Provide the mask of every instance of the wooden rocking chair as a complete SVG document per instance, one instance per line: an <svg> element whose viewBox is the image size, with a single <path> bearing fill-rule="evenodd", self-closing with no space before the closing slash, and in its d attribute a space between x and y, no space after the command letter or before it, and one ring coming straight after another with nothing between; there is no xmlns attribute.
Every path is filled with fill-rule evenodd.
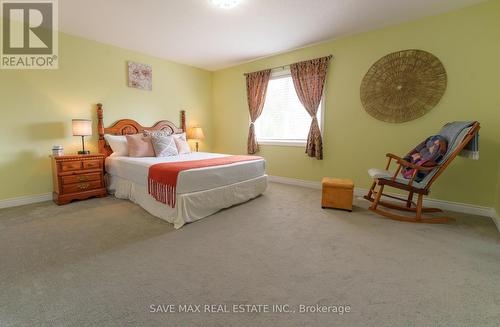
<svg viewBox="0 0 500 327"><path fill-rule="evenodd" d="M445 216L431 217L433 216L423 216L423 213L442 212L442 210L437 208L423 208L423 196L429 194L431 185L444 171L453 160L475 136L478 132L480 128L479 122L474 122L470 128L463 131L465 135L459 135L453 143L448 145L448 150L442 161L439 165L431 167L427 167L415 165L391 153L386 154L388 161L385 170L375 169L370 169L369 172L374 179L371 187L368 193L364 198L372 202L370 210L388 218L401 221L420 223L445 223L449 221L449 218ZM391 187L408 192L408 196L404 198L383 193L385 186ZM415 170L410 180L397 177L403 167L407 167ZM415 216L401 215L381 209L379 206L402 211L415 213ZM420 182L416 182L415 179L419 171L429 171L429 174ZM398 165L396 170L393 175L388 171L393 159ZM405 203L401 205L393 201L388 202L381 200L382 196L394 199ZM413 198L416 193L418 197L417 203L413 202ZM375 189L379 186L378 190Z"/></svg>

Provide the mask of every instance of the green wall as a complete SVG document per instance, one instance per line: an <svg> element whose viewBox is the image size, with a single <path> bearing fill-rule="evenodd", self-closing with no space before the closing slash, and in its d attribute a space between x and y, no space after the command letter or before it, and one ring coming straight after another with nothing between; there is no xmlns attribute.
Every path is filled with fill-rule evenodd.
<svg viewBox="0 0 500 327"><path fill-rule="evenodd" d="M500 79L498 59L500 55L500 0L494 1L437 16L336 40L212 73L199 69L76 37L60 34L60 69L52 71L16 71L0 70L0 99L2 115L0 134L0 200L21 196L48 193L52 187L49 156L52 145L62 144L68 153L75 153L80 146L79 139L71 135L71 118L92 118L96 126L95 103L103 102L105 110L105 123L110 124L120 118L133 117L147 126L162 118L178 122L179 109L187 109L189 125L199 124L203 126L208 141L201 144L202 150L243 154L246 150L248 116L243 73L286 64L330 54L334 55L327 82L324 142L325 160L319 161L307 157L301 147L262 146L261 154L267 158L269 174L294 178L319 181L323 176L353 177L358 187L367 187L370 182L366 174L368 167L384 167L386 151L403 155L425 137L438 131L446 121L474 119L481 121L481 159L477 161L458 158L434 186L432 197L441 199L496 207L500 213ZM423 49L433 53L441 59L448 72L449 84L444 97L435 109L422 118L403 124L388 124L376 120L364 112L359 99L359 86L362 78L373 62L390 52L409 48ZM143 91L126 87L126 64L128 60L151 64L153 68L153 92ZM87 143L94 152L97 138L95 134Z"/></svg>
<svg viewBox="0 0 500 327"><path fill-rule="evenodd" d="M455 120L479 120L482 126L481 135L481 157L479 162L458 157L433 187L432 197L440 199L487 206L494 206L497 186L496 176L500 159L500 38L500 1L495 0L464 9L305 48L215 72L213 78L213 104L215 133L214 150L218 152L245 153L249 119L246 102L244 73L332 54L334 58L327 77L324 140L324 161L307 158L302 147L261 146L261 154L268 160L268 174L300 179L318 181L324 176L348 177L353 179L358 187L368 187L370 182L366 172L369 167L385 167L385 153L390 152L403 155L424 138L437 132L444 123ZM400 124L389 124L374 119L364 111L359 98L359 89L362 78L372 64L381 57L391 52L411 48L421 49L431 52L441 59L448 73L448 88L440 103L427 115L411 122Z"/></svg>
<svg viewBox="0 0 500 327"><path fill-rule="evenodd" d="M497 186L495 202L495 208L498 216L500 217L500 164L499 167L497 177ZM500 226L499 227L500 229Z"/></svg>
<svg viewBox="0 0 500 327"><path fill-rule="evenodd" d="M80 139L71 135L71 118L91 118L94 122L94 136L86 142L94 152L97 145L95 104L101 101L104 105L104 124L108 125L121 118L134 118L144 125L149 125L161 119L168 119L174 122L179 122L179 110L183 109L187 110L188 124L199 124L203 126L208 141L213 140L211 114L212 73L210 72L76 37L60 34L59 49L60 64L58 70L31 70L19 71L0 70L0 102L2 111L0 134L0 199L4 199L27 195L43 194L52 191L51 170L49 156L53 144L64 145L66 153L75 153L80 146ZM127 60L135 61L152 65L153 71L153 91L145 91L127 87ZM200 144L204 151L210 149L211 144Z"/></svg>

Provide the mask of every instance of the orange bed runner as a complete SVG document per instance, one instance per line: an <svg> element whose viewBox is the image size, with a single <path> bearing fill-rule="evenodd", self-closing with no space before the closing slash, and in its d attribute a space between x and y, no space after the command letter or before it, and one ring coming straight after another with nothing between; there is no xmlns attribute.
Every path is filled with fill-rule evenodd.
<svg viewBox="0 0 500 327"><path fill-rule="evenodd" d="M264 159L262 157L256 156L235 155L225 157L197 160L177 162L162 163L153 165L149 168L148 183L148 192L158 201L167 204L171 207L175 207L177 178L180 172L185 170L230 164L240 162L258 160Z"/></svg>

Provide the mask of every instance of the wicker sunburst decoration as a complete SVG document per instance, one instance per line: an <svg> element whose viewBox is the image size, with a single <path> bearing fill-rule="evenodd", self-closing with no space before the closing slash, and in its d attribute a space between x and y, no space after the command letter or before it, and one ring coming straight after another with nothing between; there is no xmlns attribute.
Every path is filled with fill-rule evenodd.
<svg viewBox="0 0 500 327"><path fill-rule="evenodd" d="M439 59L430 53L420 50L405 50L392 53L378 60L368 71L361 84L361 101L366 111L375 118L389 123L400 123L413 120L426 114L439 102L445 91L447 84L447 77L445 69Z"/></svg>

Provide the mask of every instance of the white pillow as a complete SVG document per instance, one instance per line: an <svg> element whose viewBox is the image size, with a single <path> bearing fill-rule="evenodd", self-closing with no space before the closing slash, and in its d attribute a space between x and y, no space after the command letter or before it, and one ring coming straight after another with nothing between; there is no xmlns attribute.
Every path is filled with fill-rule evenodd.
<svg viewBox="0 0 500 327"><path fill-rule="evenodd" d="M191 153L190 147L188 143L185 139L185 137L174 137L175 145L176 143L177 149L179 154L187 154Z"/></svg>
<svg viewBox="0 0 500 327"><path fill-rule="evenodd" d="M113 152L114 157L115 156L128 156L129 154L128 149L128 145L127 140L125 135L117 135L105 134L104 137L107 142L110 146Z"/></svg>

